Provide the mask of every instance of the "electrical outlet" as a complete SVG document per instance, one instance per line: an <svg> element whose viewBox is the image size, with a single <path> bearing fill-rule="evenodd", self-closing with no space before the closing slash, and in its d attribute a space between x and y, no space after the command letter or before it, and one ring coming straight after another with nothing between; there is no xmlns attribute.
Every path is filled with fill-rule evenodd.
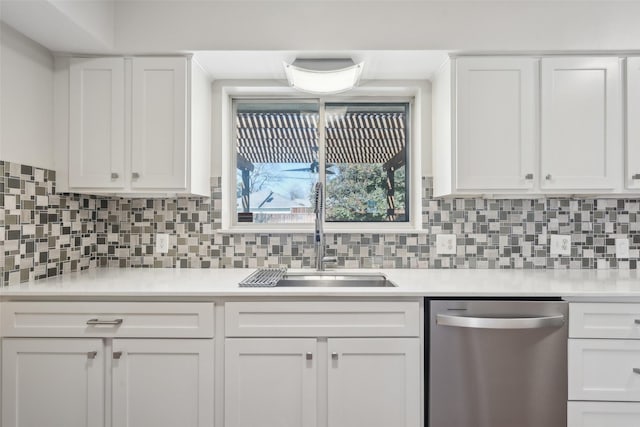
<svg viewBox="0 0 640 427"><path fill-rule="evenodd" d="M630 258L629 247L629 239L627 238L616 238L615 241L615 250L616 258Z"/></svg>
<svg viewBox="0 0 640 427"><path fill-rule="evenodd" d="M156 253L163 254L164 254L168 253L169 249L169 234L163 233L157 233L156 236L155 249Z"/></svg>
<svg viewBox="0 0 640 427"><path fill-rule="evenodd" d="M556 235L554 234L550 236L550 255L571 256L571 235Z"/></svg>
<svg viewBox="0 0 640 427"><path fill-rule="evenodd" d="M454 255L457 253L456 242L456 234L437 234L436 237L436 253L439 255Z"/></svg>

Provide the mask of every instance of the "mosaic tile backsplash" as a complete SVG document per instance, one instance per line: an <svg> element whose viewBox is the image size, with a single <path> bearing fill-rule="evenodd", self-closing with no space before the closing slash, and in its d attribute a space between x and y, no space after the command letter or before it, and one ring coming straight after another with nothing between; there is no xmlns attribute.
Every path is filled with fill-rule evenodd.
<svg viewBox="0 0 640 427"><path fill-rule="evenodd" d="M5 284L15 283L44 278L69 272L87 269L97 265L96 252L96 198L92 196L83 196L72 194L55 194L55 172L25 165L0 161L0 171L2 178L0 182L0 252L3 256L1 266L0 283Z"/></svg>
<svg viewBox="0 0 640 427"><path fill-rule="evenodd" d="M94 267L223 268L285 265L292 268L312 268L314 257L313 237L309 234L220 234L222 197L219 177L212 179L212 198L133 199L55 193L55 172L8 162L0 162L2 173L0 208L0 250L4 255L1 278L3 284L22 282ZM433 199L431 177L423 180L422 223L427 233L393 234L367 234L343 233L327 235L327 254L338 256L339 267L352 268L579 268L583 269L606 268L636 269L640 258L640 200L576 198L549 198L513 200L476 199ZM548 242L550 234L570 234L572 238L571 256L551 256ZM435 255L435 234L452 233L457 234L457 255ZM171 250L165 255L154 255L155 233L169 233ZM615 259L615 240L618 236L630 239L630 259Z"/></svg>

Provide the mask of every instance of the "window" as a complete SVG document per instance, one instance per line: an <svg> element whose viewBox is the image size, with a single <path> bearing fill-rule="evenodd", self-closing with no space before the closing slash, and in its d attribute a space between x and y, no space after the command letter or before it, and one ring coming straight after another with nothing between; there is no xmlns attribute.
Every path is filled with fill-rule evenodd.
<svg viewBox="0 0 640 427"><path fill-rule="evenodd" d="M329 225L368 223L373 227L378 223L410 223L409 129L410 102L326 102L322 100L298 100L233 99L233 106L235 181L236 199L233 225L240 227L250 224L284 228L297 225L301 228L307 227L314 222L313 200L315 183L320 181L325 183L325 221Z"/></svg>
<svg viewBox="0 0 640 427"><path fill-rule="evenodd" d="M312 188L319 178L319 149L318 138L319 106L317 102L296 103L278 102L238 101L235 106L236 138L236 195L237 221L241 223L268 224L288 224L313 223L314 219Z"/></svg>
<svg viewBox="0 0 640 427"><path fill-rule="evenodd" d="M326 210L325 219L329 222L408 222L407 196L406 151L406 142L407 104L327 104L325 110L326 182Z"/></svg>

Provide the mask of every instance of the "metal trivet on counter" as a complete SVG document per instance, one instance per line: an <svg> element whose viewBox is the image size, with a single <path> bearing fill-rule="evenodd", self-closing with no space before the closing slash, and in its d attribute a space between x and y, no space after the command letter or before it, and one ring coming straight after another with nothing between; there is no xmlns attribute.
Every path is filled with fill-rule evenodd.
<svg viewBox="0 0 640 427"><path fill-rule="evenodd" d="M281 267L279 268L260 268L239 283L239 287L275 287L278 282L283 278L287 271L287 267Z"/></svg>

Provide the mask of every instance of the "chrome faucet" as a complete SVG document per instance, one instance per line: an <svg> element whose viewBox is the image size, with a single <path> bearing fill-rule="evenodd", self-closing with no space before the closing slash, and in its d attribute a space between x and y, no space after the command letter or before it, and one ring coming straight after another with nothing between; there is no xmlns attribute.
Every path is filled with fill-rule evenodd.
<svg viewBox="0 0 640 427"><path fill-rule="evenodd" d="M316 271L325 271L325 263L337 263L337 258L325 256L326 246L323 225L323 216L324 208L323 204L324 200L323 195L323 186L321 182L317 182L315 186L315 201L314 205L315 223L315 229L314 238L316 253Z"/></svg>

